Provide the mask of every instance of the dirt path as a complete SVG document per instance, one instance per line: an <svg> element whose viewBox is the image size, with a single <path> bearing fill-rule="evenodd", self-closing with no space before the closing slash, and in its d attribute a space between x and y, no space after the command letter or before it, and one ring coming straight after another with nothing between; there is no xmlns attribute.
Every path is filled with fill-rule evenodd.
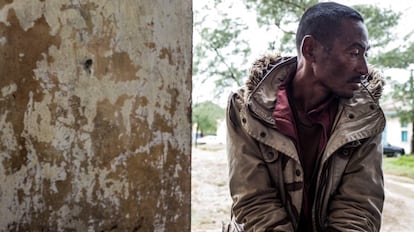
<svg viewBox="0 0 414 232"><path fill-rule="evenodd" d="M192 220L191 231L196 232L221 231L221 224L223 220L228 220L230 213L231 199L229 195L227 178L228 174L227 161L225 150L221 149L214 151L209 151L197 149L193 149L192 158L192 210Z"/></svg>
<svg viewBox="0 0 414 232"><path fill-rule="evenodd" d="M231 199L229 195L227 177L228 172L227 163L227 157L223 148L217 148L210 150L193 149L192 160L192 219L191 232L220 232L222 220L229 220ZM414 180L401 177L386 175L385 178L386 198L383 213L383 223L381 232L407 232L414 231Z"/></svg>
<svg viewBox="0 0 414 232"><path fill-rule="evenodd" d="M388 175L386 175L385 178L385 201L383 213L383 223L382 227L381 232L405 232L414 231L414 182L412 179Z"/></svg>

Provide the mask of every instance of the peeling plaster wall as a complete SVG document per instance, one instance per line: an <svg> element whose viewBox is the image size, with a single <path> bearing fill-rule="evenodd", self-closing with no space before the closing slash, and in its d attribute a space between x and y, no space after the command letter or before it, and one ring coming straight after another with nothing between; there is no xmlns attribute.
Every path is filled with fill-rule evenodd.
<svg viewBox="0 0 414 232"><path fill-rule="evenodd" d="M191 1L135 0L112 1L90 0L6 0L0 2L0 213L0 231L190 231L191 84L192 11Z"/></svg>

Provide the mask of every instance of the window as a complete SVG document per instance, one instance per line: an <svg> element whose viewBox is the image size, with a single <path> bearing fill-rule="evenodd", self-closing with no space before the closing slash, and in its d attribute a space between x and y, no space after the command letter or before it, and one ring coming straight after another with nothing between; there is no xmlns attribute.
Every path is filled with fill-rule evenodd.
<svg viewBox="0 0 414 232"><path fill-rule="evenodd" d="M406 121L402 121L401 120L400 125L402 128L407 128L408 124L408 122Z"/></svg>
<svg viewBox="0 0 414 232"><path fill-rule="evenodd" d="M408 140L408 132L406 131L401 131L401 141L403 142L407 142Z"/></svg>

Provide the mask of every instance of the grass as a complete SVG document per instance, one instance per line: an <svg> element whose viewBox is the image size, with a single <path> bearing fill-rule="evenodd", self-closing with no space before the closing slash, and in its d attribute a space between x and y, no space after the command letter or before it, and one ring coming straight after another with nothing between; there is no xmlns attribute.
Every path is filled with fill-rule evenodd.
<svg viewBox="0 0 414 232"><path fill-rule="evenodd" d="M392 158L384 157L383 162L383 167L384 173L392 174L395 175L408 177L414 179L414 155L410 154L412 155L405 155L398 158Z"/></svg>

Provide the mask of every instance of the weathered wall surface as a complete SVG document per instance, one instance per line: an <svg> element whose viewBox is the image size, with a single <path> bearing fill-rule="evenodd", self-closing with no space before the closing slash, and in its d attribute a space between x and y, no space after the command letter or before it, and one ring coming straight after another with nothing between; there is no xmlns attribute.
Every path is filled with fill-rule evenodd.
<svg viewBox="0 0 414 232"><path fill-rule="evenodd" d="M96 0L5 0L0 2L0 231L189 231L190 227L191 79L192 14L191 1L141 0L106 1Z"/></svg>

